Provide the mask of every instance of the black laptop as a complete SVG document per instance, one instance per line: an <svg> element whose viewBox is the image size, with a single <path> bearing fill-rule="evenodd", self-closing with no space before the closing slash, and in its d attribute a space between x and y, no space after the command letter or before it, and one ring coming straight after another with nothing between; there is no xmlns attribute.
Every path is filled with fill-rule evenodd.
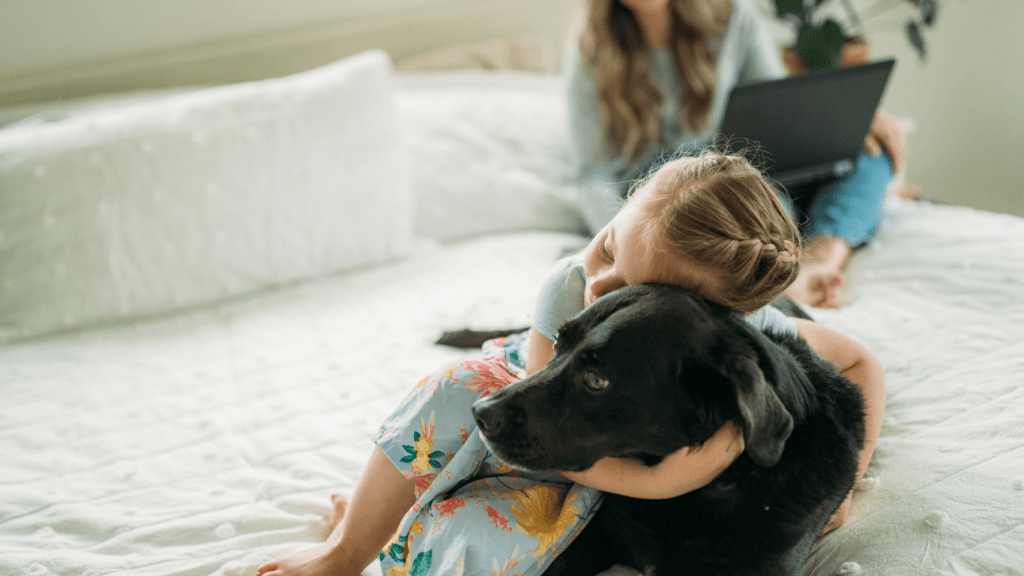
<svg viewBox="0 0 1024 576"><path fill-rule="evenodd" d="M732 89L722 123L719 137L727 142L730 149L745 148L776 183L788 186L844 174L853 169L857 157L864 147L864 140L894 65L894 58L858 66L812 72L771 81L743 85Z"/></svg>

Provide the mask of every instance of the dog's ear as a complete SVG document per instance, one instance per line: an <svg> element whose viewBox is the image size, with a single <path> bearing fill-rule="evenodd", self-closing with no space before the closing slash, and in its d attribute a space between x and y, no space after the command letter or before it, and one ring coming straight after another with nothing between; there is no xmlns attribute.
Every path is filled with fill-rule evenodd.
<svg viewBox="0 0 1024 576"><path fill-rule="evenodd" d="M756 355L744 354L737 354L724 364L727 377L734 383L739 410L744 426L745 451L754 463L762 467L774 466L780 460L785 444L793 429L793 418L772 387L768 383L758 364Z"/></svg>

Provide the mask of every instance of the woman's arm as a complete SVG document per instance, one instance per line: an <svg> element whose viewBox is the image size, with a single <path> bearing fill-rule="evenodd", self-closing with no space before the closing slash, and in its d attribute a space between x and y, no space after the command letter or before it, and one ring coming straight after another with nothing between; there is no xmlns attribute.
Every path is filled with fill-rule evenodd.
<svg viewBox="0 0 1024 576"><path fill-rule="evenodd" d="M610 153L599 103L593 69L582 59L576 39L571 39L564 60L564 72L567 76L568 104L567 108L571 150L576 164L579 198L577 204L591 234L595 234L611 220L621 207L626 185L615 176L622 172L627 164L626 158Z"/></svg>
<svg viewBox="0 0 1024 576"><path fill-rule="evenodd" d="M736 36L744 39L746 49L744 53L739 83L743 84L748 83L773 80L786 76L787 72L780 55L774 36L768 23L758 10L746 3L735 3L732 18L740 18L742 32Z"/></svg>
<svg viewBox="0 0 1024 576"><path fill-rule="evenodd" d="M647 466L637 459L629 458L604 458L587 470L580 472L561 472L565 476L577 483L607 492L643 499L660 499L671 498L706 486L726 469L744 450L742 429L730 420L701 446L683 448L671 454L655 466Z"/></svg>
<svg viewBox="0 0 1024 576"><path fill-rule="evenodd" d="M805 339L817 353L837 366L840 373L854 383L861 387L865 402L866 417L865 422L865 442L860 454L857 476L858 481L865 473L874 451L880 431L884 414L885 402L885 391L884 370L879 359L865 347L851 338L824 326L807 320L795 319L799 336ZM842 525L849 511L852 495L852 491L821 533L826 533Z"/></svg>
<svg viewBox="0 0 1024 576"><path fill-rule="evenodd" d="M865 139L865 148L870 154L877 156L884 152L888 154L893 167L893 172L898 174L902 171L906 161L907 151L906 147L907 139L906 134L897 119L890 114L882 110L877 110L873 119L868 136Z"/></svg>

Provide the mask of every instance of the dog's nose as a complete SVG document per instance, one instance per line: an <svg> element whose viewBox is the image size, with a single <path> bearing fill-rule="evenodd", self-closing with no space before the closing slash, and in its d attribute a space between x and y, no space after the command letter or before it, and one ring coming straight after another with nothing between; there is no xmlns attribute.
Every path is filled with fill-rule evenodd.
<svg viewBox="0 0 1024 576"><path fill-rule="evenodd" d="M487 434L496 432L502 425L502 418L501 411L492 405L478 402L472 406L472 412L477 425L481 432Z"/></svg>

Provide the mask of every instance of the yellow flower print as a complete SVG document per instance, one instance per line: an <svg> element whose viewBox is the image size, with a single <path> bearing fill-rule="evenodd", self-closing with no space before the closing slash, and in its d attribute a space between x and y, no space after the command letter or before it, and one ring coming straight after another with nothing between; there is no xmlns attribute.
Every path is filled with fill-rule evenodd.
<svg viewBox="0 0 1024 576"><path fill-rule="evenodd" d="M445 455L442 451L433 451L434 443L432 439L435 431L435 413L431 411L429 422L424 422L421 416L421 431L413 433L414 445L402 445L408 455L400 459L402 463L410 463L413 471L417 474L422 474L430 470L434 467L441 468L441 463L436 459Z"/></svg>
<svg viewBox="0 0 1024 576"><path fill-rule="evenodd" d="M459 380L455 377L459 372L459 367L452 367L444 372L443 375L446 378L448 378L458 384Z"/></svg>
<svg viewBox="0 0 1024 576"><path fill-rule="evenodd" d="M424 530L423 522L416 520L411 527L408 538L397 532L389 544L384 548L380 555L381 562L389 555L393 561L401 563L389 568L384 576L425 576L429 571L432 561L432 551L418 554L411 562L407 557L413 536L422 534Z"/></svg>
<svg viewBox="0 0 1024 576"><path fill-rule="evenodd" d="M565 534L568 526L577 524L580 510L573 502L578 496L574 494L563 502L563 491L559 488L547 485L527 487L520 492L509 495L519 506L513 505L509 507L517 520L516 529L524 534L538 539L539 545L533 553L533 557L539 557L556 547L557 540Z"/></svg>
<svg viewBox="0 0 1024 576"><path fill-rule="evenodd" d="M409 532L408 539L413 540L415 536L421 535L425 533L423 521L416 519L411 526Z"/></svg>

